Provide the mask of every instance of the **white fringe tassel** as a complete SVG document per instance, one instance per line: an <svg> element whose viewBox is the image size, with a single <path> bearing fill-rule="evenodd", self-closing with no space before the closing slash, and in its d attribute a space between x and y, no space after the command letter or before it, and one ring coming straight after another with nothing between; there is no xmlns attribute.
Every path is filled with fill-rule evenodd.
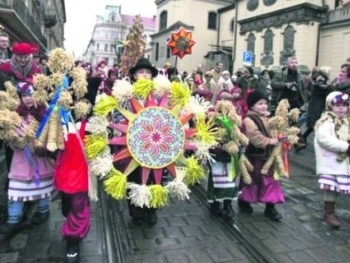
<svg viewBox="0 0 350 263"><path fill-rule="evenodd" d="M113 167L113 158L109 151L106 151L96 157L96 159L92 160L89 165L90 167L90 171L94 176L98 176L102 178L109 174Z"/></svg>
<svg viewBox="0 0 350 263"><path fill-rule="evenodd" d="M150 201L152 196L151 193L150 188L145 185L141 185L134 183L128 183L127 188L128 189L130 189L129 196L128 194L128 199L130 199L131 203L138 207L150 207Z"/></svg>
<svg viewBox="0 0 350 263"><path fill-rule="evenodd" d="M165 187L169 192L171 196L180 200L185 200L189 199L189 193L191 192L190 190L184 182L182 182L182 179L175 178L172 182L168 183Z"/></svg>

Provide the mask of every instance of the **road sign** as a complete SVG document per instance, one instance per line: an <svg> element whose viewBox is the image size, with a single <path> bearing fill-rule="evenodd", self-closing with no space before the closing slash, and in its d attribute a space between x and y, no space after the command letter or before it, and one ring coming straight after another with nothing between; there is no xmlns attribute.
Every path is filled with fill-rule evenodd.
<svg viewBox="0 0 350 263"><path fill-rule="evenodd" d="M244 51L243 54L243 64L246 65L250 65L248 66L252 65L253 61L253 53L250 51Z"/></svg>

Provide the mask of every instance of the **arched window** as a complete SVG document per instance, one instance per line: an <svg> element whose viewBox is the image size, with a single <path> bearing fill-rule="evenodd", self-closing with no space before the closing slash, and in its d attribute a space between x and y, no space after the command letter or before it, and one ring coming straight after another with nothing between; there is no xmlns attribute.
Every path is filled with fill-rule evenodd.
<svg viewBox="0 0 350 263"><path fill-rule="evenodd" d="M105 44L104 49L104 51L108 51L108 44Z"/></svg>
<svg viewBox="0 0 350 263"><path fill-rule="evenodd" d="M209 12L208 17L208 29L217 29L217 13L215 12Z"/></svg>
<svg viewBox="0 0 350 263"><path fill-rule="evenodd" d="M163 30L167 28L167 11L162 11L160 15L159 24L159 29L160 31Z"/></svg>
<svg viewBox="0 0 350 263"><path fill-rule="evenodd" d="M272 31L270 29L266 31L264 35L264 53L267 54L273 51L273 36L274 36Z"/></svg>
<svg viewBox="0 0 350 263"><path fill-rule="evenodd" d="M291 26L287 26L284 32L284 50L293 50L294 48L294 41L295 31L293 27Z"/></svg>
<svg viewBox="0 0 350 263"><path fill-rule="evenodd" d="M248 36L247 41L247 51L251 51L253 54L253 59L252 63L254 66L255 62L255 42L256 38L254 34L252 33L251 32Z"/></svg>
<svg viewBox="0 0 350 263"><path fill-rule="evenodd" d="M296 32L292 26L290 25L288 25L285 29L283 33L284 36L283 41L283 49L281 52L280 59L280 63L281 65L285 63L289 57L295 56L294 44L295 38L295 32Z"/></svg>
<svg viewBox="0 0 350 263"><path fill-rule="evenodd" d="M273 63L273 39L274 35L272 31L273 30L268 29L265 33L263 37L264 39L264 51L262 55L261 64L267 66L272 65Z"/></svg>

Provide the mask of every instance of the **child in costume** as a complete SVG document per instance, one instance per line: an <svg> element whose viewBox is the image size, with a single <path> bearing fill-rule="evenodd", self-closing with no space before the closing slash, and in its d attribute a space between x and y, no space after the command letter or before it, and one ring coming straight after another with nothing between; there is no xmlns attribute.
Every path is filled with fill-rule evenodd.
<svg viewBox="0 0 350 263"><path fill-rule="evenodd" d="M341 224L335 215L335 205L336 197L340 194L350 194L350 180L349 157L350 153L349 134L350 131L348 115L349 111L349 95L338 91L334 91L329 94L326 99L326 110L316 124L315 129L315 138L314 142L316 159L316 170L318 177L319 188L323 190L324 208L324 220L331 228L339 228Z"/></svg>
<svg viewBox="0 0 350 263"><path fill-rule="evenodd" d="M83 120L75 124L71 121L63 126L64 132L64 150L59 152L54 171L54 176L56 188L60 192L62 204L62 213L65 218L60 232L67 243L67 262L79 262L79 249L80 241L88 235L90 228L90 203L88 193L89 188L88 169L88 163L85 156L83 143L85 134L87 121Z"/></svg>
<svg viewBox="0 0 350 263"><path fill-rule="evenodd" d="M249 109L243 123L245 129L245 133L249 140L249 144L246 149L245 154L250 162L254 167L254 171L250 173L253 182L249 185L242 183L241 193L238 200L238 206L242 212L250 213L254 212L250 204L260 202L266 204L264 215L273 221L278 221L282 218L275 208L275 204L285 202L280 182L274 179L272 167L265 176L261 173L261 169L271 153L272 147L281 142L276 138L271 138L267 114L268 114L268 97L260 91L256 90L247 95L247 105Z"/></svg>
<svg viewBox="0 0 350 263"><path fill-rule="evenodd" d="M24 203L30 201L37 201L38 209L32 219L32 223L39 224L48 219L49 215L49 211L50 197L53 190L53 184L52 180L53 170L53 165L48 156L46 151L42 149L34 149L34 140L28 143L25 141L22 143L9 143L14 151L9 173L8 204L8 218L6 223L0 227L0 232L6 236L11 236L17 232L22 228L21 222L23 214ZM41 105L37 105L33 96L34 90L31 84L25 82L21 82L16 86L21 99L21 103L17 109L17 113L22 117L24 121L23 125L27 125L32 117L39 123L44 116L47 107ZM20 129L17 136L22 137L22 131Z"/></svg>

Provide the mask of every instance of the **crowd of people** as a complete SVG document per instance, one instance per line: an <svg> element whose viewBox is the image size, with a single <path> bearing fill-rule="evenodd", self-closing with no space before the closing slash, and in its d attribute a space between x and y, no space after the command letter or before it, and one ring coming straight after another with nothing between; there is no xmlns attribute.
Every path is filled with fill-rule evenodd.
<svg viewBox="0 0 350 263"><path fill-rule="evenodd" d="M252 67L246 66L232 76L230 72L223 68L223 63L217 62L214 68L204 70L201 64L189 74L185 71L181 74L170 63L161 69L155 68L148 59L142 58L131 68L128 75L122 76L117 67L108 67L107 62L103 60L95 66L83 61L76 61L75 66L86 69L87 91L84 98L95 106L98 95L112 96L114 84L122 79L134 83L141 79L153 79L163 74L172 82L182 83L184 89L189 89L192 95L202 98L214 107L223 101L230 102L242 120L241 131L249 140L248 144L240 149L240 154L244 154L254 169L249 171L251 181L246 181L232 177L229 164L232 158L226 148L219 144L211 153L216 162L205 165L208 172L208 200L214 213L221 214L228 220L233 220L235 215L232 205L233 199L238 196L238 207L242 213L253 213L252 203L265 203L265 216L272 221L281 221L282 215L276 210L276 205L285 202L283 191L280 181L276 178L272 167L262 176L261 169L275 147L284 142L282 138L273 137L270 131L269 120L274 114L274 110L280 101L287 99L291 108L302 109L302 114L296 124L300 130L298 143L294 146L297 152L307 147L307 138L314 130L315 136L316 171L319 178L319 188L324 192L324 220L330 227L339 228L340 223L335 214L335 204L337 195L350 193L350 166L349 162L350 150L349 134L350 130L349 100L350 88L350 60L342 64L337 79L330 79L330 69L326 67L315 67L308 76L303 76L297 69L298 60L291 56L280 72L264 70L257 76ZM53 192L58 191L62 204L62 214L65 218L61 233L67 244L67 262L79 262L79 243L88 234L90 226L90 209L88 193L89 183L89 165L82 145L86 134L87 118L63 124L64 136L64 150L58 150L53 154L41 148L33 148L33 142L23 145L4 141L8 171L8 182L6 188L8 195L7 221L0 227L0 234L10 237L22 230L26 203L37 202L37 210L32 219L32 224L41 224L49 218L50 210L50 199ZM10 49L7 35L0 34L0 90L5 91L5 81L10 81L16 86L20 102L16 112L25 119L33 116L40 124L51 107L38 106L33 96L34 92L33 77L37 74L51 75L50 69L47 64L48 59L45 55L35 60L32 47L26 43L16 43ZM144 224L153 225L157 223L157 208L136 205L128 199L129 211L133 223L137 225ZM128 177L128 182L139 182L141 169L135 169ZM113 118L113 122L124 122L122 118ZM115 167L124 167L123 162L116 162ZM152 184L152 178L146 184Z"/></svg>

